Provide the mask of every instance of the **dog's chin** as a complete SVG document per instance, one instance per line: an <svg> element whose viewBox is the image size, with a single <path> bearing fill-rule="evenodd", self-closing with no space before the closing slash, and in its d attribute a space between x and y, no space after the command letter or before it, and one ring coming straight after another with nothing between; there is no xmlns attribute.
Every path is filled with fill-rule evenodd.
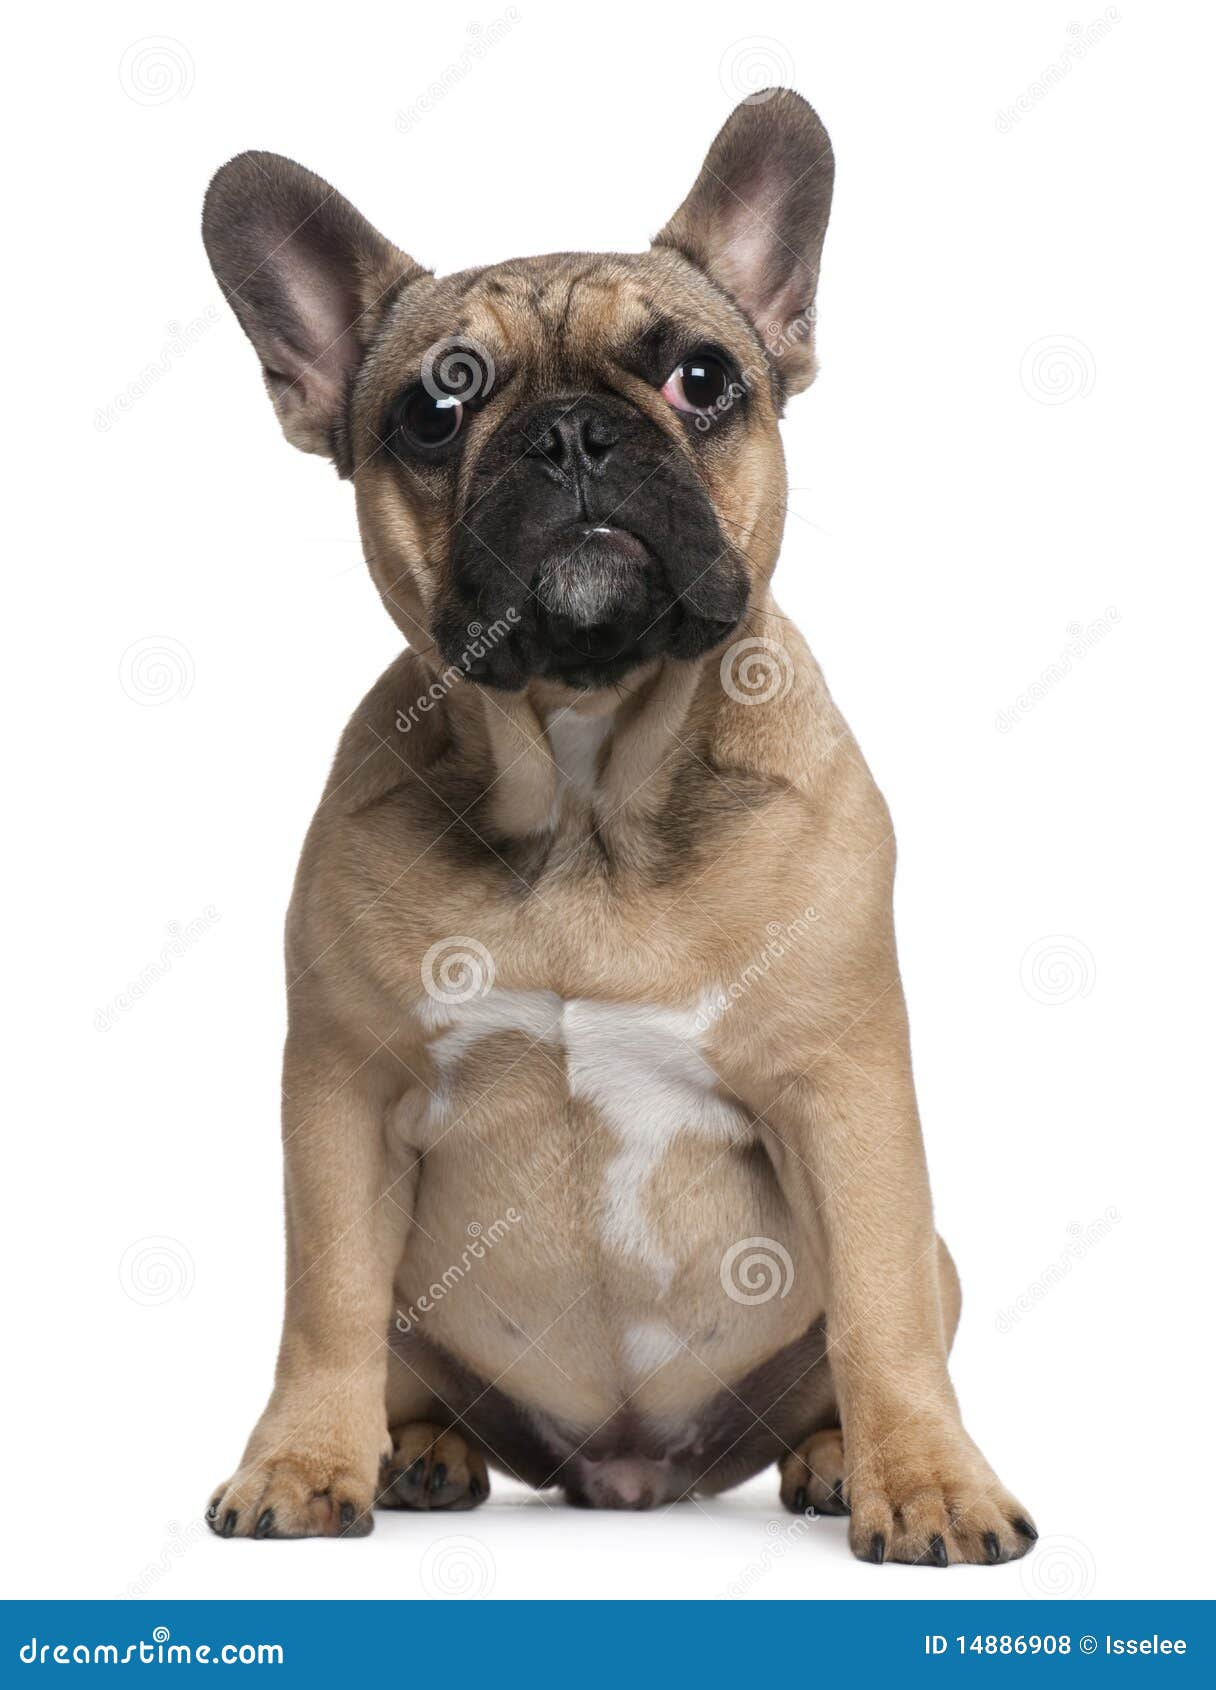
<svg viewBox="0 0 1216 1690"><path fill-rule="evenodd" d="M561 530L534 570L531 589L516 618L492 645L483 636L472 651L467 626L456 616L444 615L436 629L436 641L446 662L463 667L471 680L493 687L517 691L533 679L544 679L582 692L612 686L639 667L665 655L692 661L726 639L737 625L746 606L746 589L739 584L695 607L672 590L659 559L638 535L609 525L578 524Z"/></svg>
<svg viewBox="0 0 1216 1690"><path fill-rule="evenodd" d="M540 561L519 648L533 674L581 689L612 684L633 668L664 652L669 643L676 608L657 561L644 541L622 528L579 524L561 531L550 550Z"/></svg>

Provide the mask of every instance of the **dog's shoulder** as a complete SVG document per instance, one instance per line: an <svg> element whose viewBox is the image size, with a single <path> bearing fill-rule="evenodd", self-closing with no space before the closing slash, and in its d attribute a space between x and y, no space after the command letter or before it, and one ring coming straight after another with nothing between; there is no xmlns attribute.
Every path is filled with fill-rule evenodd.
<svg viewBox="0 0 1216 1690"><path fill-rule="evenodd" d="M432 768L451 749L450 704L436 670L418 653L408 647L391 663L355 709L341 737L322 796L304 842L287 917L288 960L313 986L348 973L352 956L340 939L354 929L364 909L376 906L386 889L401 878L402 862L408 863L413 811L433 780ZM428 841L420 831L415 842L421 857ZM366 944L366 929L360 928L360 942Z"/></svg>
<svg viewBox="0 0 1216 1690"><path fill-rule="evenodd" d="M318 810L318 820L355 815L380 802L405 783L424 778L426 769L444 755L451 741L444 706L445 688L433 669L420 654L407 647L377 680L353 713L340 740Z"/></svg>
<svg viewBox="0 0 1216 1690"><path fill-rule="evenodd" d="M708 675L698 698L698 710L716 771L746 779L788 799L792 808L814 820L818 829L830 821L846 826L853 837L873 833L876 838L890 835L890 817L883 797L853 735L830 692L821 669L800 632L769 600L767 607L753 612L722 654L715 674Z"/></svg>

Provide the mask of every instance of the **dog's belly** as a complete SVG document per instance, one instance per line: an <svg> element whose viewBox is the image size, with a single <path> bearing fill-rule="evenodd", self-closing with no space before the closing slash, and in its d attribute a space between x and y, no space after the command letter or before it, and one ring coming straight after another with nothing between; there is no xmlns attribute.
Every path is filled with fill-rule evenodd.
<svg viewBox="0 0 1216 1690"><path fill-rule="evenodd" d="M709 1021L696 1004L681 1008L560 998L548 992L490 991L466 1003L427 1005L435 1077L403 1103L397 1130L423 1154L414 1229L397 1278L397 1347L450 1358L451 1377L466 1376L517 1406L553 1459L576 1450L625 1495L660 1488L647 1463L700 1458L707 1407L778 1352L798 1342L824 1306L816 1260L797 1239L753 1118L721 1084L705 1056ZM594 1466L619 1460L642 1463L641 1469Z"/></svg>

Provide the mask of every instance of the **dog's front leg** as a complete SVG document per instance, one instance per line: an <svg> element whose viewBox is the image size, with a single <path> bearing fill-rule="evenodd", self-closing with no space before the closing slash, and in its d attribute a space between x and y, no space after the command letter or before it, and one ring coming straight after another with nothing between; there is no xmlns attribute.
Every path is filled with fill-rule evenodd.
<svg viewBox="0 0 1216 1690"><path fill-rule="evenodd" d="M322 1535L360 1536L370 1532L380 1461L388 1448L385 1393L393 1276L405 1243L414 1198L415 1162L386 1136L386 1114L395 1094L384 1058L322 1039L312 1029L289 1036L284 1072L284 1144L287 1232L287 1293L282 1337L273 1392L234 1476L214 1494L206 1517L220 1536L291 1537Z"/></svg>
<svg viewBox="0 0 1216 1690"><path fill-rule="evenodd" d="M861 1559L935 1563L1008 1561L1024 1553L1036 1534L1025 1510L1002 1485L964 1429L945 1361L949 1341L940 1276L942 1253L935 1227L912 1079L904 1008L897 985L838 1041L815 1054L803 1074L769 1104L769 1146L795 1221L826 1250L828 1356L841 1414L852 1549Z"/></svg>

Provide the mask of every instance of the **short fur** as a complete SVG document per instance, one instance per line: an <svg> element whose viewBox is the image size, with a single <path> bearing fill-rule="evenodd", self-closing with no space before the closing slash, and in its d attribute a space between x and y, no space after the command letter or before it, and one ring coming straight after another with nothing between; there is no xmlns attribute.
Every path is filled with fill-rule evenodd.
<svg viewBox="0 0 1216 1690"><path fill-rule="evenodd" d="M286 932L290 1014L283 1089L289 1286L275 1388L235 1474L215 1491L207 1516L221 1536L363 1535L374 1506L471 1508L489 1494L487 1463L588 1506L645 1507L723 1488L777 1462L786 1506L849 1513L853 1552L869 1561L999 1562L1024 1554L1035 1529L964 1431L945 1362L960 1308L954 1265L934 1230L892 924L893 835L886 808L807 648L770 593L787 492L778 421L784 402L814 377L813 302L832 189L832 152L820 120L796 94L775 89L742 104L721 132L691 193L646 254L519 259L439 280L381 237L321 179L275 154L243 154L219 171L207 197L203 231L213 266L257 352L285 433L351 478L374 584L409 644L354 712L304 848ZM676 406L670 382L700 347L732 377L721 404L694 414ZM411 418L448 412L463 395L456 440L419 446ZM435 356L455 348L474 368L431 393ZM750 697L733 664L768 663L765 697Z"/></svg>

